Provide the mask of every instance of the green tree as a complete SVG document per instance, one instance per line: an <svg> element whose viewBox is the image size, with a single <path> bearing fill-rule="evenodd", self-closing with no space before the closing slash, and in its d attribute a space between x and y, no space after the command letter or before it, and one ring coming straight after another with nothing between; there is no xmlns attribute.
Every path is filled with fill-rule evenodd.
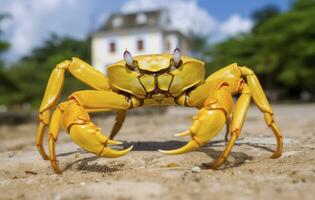
<svg viewBox="0 0 315 200"><path fill-rule="evenodd" d="M3 65L3 60L1 59L1 55L9 48L9 44L8 42L3 40L1 36L2 36L3 30L0 29L0 70L2 66L3 68L4 63ZM0 25L1 23L4 19L9 17L9 15L7 14L1 14L0 12Z"/></svg>
<svg viewBox="0 0 315 200"><path fill-rule="evenodd" d="M261 14L261 11L259 16L270 16L262 18L251 33L237 36L214 46L209 51L212 57L212 61L208 65L215 66L224 66L233 62L237 62L241 65L247 65L254 69L263 81L263 84L268 87L272 81L272 86L280 89L284 89L291 95L297 95L302 91L309 91L315 94L315 28L315 0L301 0L294 2L290 11L283 13L279 13L270 15L270 10L267 9L267 13Z"/></svg>
<svg viewBox="0 0 315 200"><path fill-rule="evenodd" d="M294 1L292 5L292 9L295 10L301 10L314 9L315 5L315 0L294 0Z"/></svg>
<svg viewBox="0 0 315 200"><path fill-rule="evenodd" d="M264 23L266 22L273 17L274 17L280 14L280 11L277 6L273 5L267 5L267 6L260 10L256 11L252 14L252 18L254 19L255 23L254 28L253 26L253 31L255 31L257 27L259 27Z"/></svg>
<svg viewBox="0 0 315 200"><path fill-rule="evenodd" d="M192 52L198 56L202 56L207 47L207 42L208 36L206 35L200 35L193 33L189 33L190 49Z"/></svg>
<svg viewBox="0 0 315 200"><path fill-rule="evenodd" d="M90 63L90 50L89 46L90 42L87 40L82 41L73 39L66 37L60 37L54 34L52 34L44 43L41 47L35 48L29 55L24 57L18 62L9 68L7 73L10 78L16 81L19 89L11 94L11 98L10 105L17 105L27 103L31 104L34 107L38 107L41 101L50 75L54 67L59 63L67 59L71 59L73 57L78 57ZM64 95L69 95L73 91L82 88L87 88L72 76L67 73L65 77Z"/></svg>
<svg viewBox="0 0 315 200"><path fill-rule="evenodd" d="M3 53L5 53L9 48L9 43L2 38L2 36L3 30L0 30L0 105L7 105L10 99L10 92L17 89L17 87L13 80L10 79L6 74L6 70L4 67L4 62L2 58ZM0 22L6 18L10 17L9 16L8 14L0 14Z"/></svg>

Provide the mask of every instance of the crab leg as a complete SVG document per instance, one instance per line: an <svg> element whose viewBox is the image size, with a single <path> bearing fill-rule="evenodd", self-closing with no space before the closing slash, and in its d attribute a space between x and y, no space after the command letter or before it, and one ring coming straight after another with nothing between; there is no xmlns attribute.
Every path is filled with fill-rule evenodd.
<svg viewBox="0 0 315 200"><path fill-rule="evenodd" d="M36 143L36 144L38 151L44 160L49 160L49 156L46 153L43 146L43 139L46 127L47 127L48 123L45 119L45 118L40 115L39 118L39 125L37 130ZM47 115L48 113L48 115L50 114L49 111L44 113ZM48 119L51 117L45 117Z"/></svg>
<svg viewBox="0 0 315 200"><path fill-rule="evenodd" d="M264 118L266 123L272 130L277 140L277 145L276 149L271 157L272 158L277 158L281 156L283 148L283 140L281 131L279 129L276 124L274 119L274 115L271 107L258 80L256 76L252 70L246 67L240 67L240 68L242 75L246 77L247 83L251 91L252 97L254 101L257 106L264 114Z"/></svg>
<svg viewBox="0 0 315 200"><path fill-rule="evenodd" d="M251 99L251 94L249 89L246 83L243 83L241 87L241 91L240 92L241 94L237 101L232 119L231 126L231 136L224 150L220 155L214 162L209 165L205 165L208 167L214 169L216 169L223 164L226 159L230 153L232 148L233 147L236 140L239 136L244 123Z"/></svg>
<svg viewBox="0 0 315 200"><path fill-rule="evenodd" d="M125 120L126 114L126 110L118 110L116 114L115 124L114 125L111 131L110 137L108 138L112 139L114 138L121 128L123 123Z"/></svg>
<svg viewBox="0 0 315 200"><path fill-rule="evenodd" d="M228 136L230 132L230 126L231 120L231 116L229 116L226 121L226 130L224 139L226 143L228 140Z"/></svg>
<svg viewBox="0 0 315 200"><path fill-rule="evenodd" d="M46 89L39 111L39 123L36 140L36 145L40 154L44 159L48 159L48 156L45 152L43 145L43 137L45 129L48 125L50 121L50 109L56 105L61 94L62 89L64 82L65 71L69 71L72 75L93 88L99 90L110 90L110 86L107 78L100 72L88 64L81 60L73 57L71 61L67 60L56 65L49 79Z"/></svg>
<svg viewBox="0 0 315 200"><path fill-rule="evenodd" d="M55 149L55 144L58 138L61 120L64 127L76 144L87 151L104 157L108 157L112 158L124 155L132 149L132 146L121 151L114 150L108 147L107 144L121 144L121 142L111 140L102 134L101 130L93 123L91 121L87 110L104 109L128 109L129 105L124 96L116 94L117 93L106 91L89 91L80 91L75 93L70 96L70 100L64 103L60 104L53 114L51 120L49 128L49 140L50 158L53 169L57 173L61 173L56 160Z"/></svg>
<svg viewBox="0 0 315 200"><path fill-rule="evenodd" d="M61 106L59 106L53 113L51 119L49 127L48 141L49 145L50 159L51 164L54 170L58 175L59 173L60 175L61 171L57 163L55 152L55 144L58 138L59 134L63 111L61 110Z"/></svg>
<svg viewBox="0 0 315 200"><path fill-rule="evenodd" d="M178 149L174 150L165 151L164 149L159 151L166 154L179 154L192 151L197 149L202 146L206 144L214 137L218 134L225 124L228 116L231 112L233 104L232 96L229 92L227 87L223 84L221 84L218 89L211 94L206 100L202 109L193 117L194 121L190 129L184 132L176 135L181 136L190 135L192 139L184 146Z"/></svg>

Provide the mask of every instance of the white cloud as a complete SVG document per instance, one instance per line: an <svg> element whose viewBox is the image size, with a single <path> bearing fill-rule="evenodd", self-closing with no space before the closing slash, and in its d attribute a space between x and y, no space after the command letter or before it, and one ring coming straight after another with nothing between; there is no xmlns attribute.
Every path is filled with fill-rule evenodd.
<svg viewBox="0 0 315 200"><path fill-rule="evenodd" d="M231 36L235 35L239 33L246 33L250 31L252 29L253 25L253 21L249 19L245 18L242 18L239 14L235 14L230 17L224 22L220 25L220 31L221 33L226 35L227 36Z"/></svg>
<svg viewBox="0 0 315 200"><path fill-rule="evenodd" d="M196 0L171 0L173 1L167 0L131 0L122 6L122 12L131 12L143 10L151 10L161 8L168 9L169 11L171 22L172 27L177 28L185 33L192 32L198 34L207 35L213 32L216 26L216 21L213 16L209 15L209 13L203 8L198 5Z"/></svg>
<svg viewBox="0 0 315 200"><path fill-rule="evenodd" d="M86 36L91 26L89 21L92 13L96 12L92 9L103 4L98 1L71 0L1 0L0 13L7 12L11 14L11 18L3 21L1 24L1 29L6 31L4 36L11 42L11 47L5 59L13 61L18 59L19 57L28 53L35 47L39 45L48 37L50 33L56 33L63 36L67 35L76 38L82 38ZM225 21L221 22L214 17L205 9L199 6L196 0L130 0L123 4L121 8L122 12L132 12L142 10L149 10L163 8L170 10L171 25L185 33L192 32L196 34L206 35L210 35L210 41L220 41L226 38L242 32L249 32L253 24L251 20L246 18L242 18L239 14L234 14ZM107 12L103 13L96 13L94 24L100 26L108 16Z"/></svg>
<svg viewBox="0 0 315 200"><path fill-rule="evenodd" d="M253 25L252 20L247 18L243 18L238 14L234 14L225 21L221 22L213 16L206 10L198 5L196 0L134 0L130 0L122 6L122 12L133 12L143 10L152 10L160 8L165 8L169 10L171 21L171 25L185 33L194 32L192 33L203 35L210 35L209 40L211 42L216 42L221 41L229 37L234 36L240 33L246 33L250 31Z"/></svg>
<svg viewBox="0 0 315 200"><path fill-rule="evenodd" d="M79 38L81 38L85 36L88 30L89 17L88 12L88 4L80 1L80 6L78 6L78 0L30 0L26 1L22 0L6 0L2 7L0 8L0 12L8 12L12 17L4 22L3 27L5 31L5 35L9 40L11 47L7 56L7 59L11 60L15 60L21 56L29 53L32 48L41 44L43 40L47 38L50 33L56 33L60 35L67 35ZM77 20L79 16L81 20Z"/></svg>

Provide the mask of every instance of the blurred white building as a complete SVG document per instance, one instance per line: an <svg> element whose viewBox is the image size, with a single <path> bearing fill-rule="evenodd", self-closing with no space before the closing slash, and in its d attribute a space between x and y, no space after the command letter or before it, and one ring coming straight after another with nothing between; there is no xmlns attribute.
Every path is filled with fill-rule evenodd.
<svg viewBox="0 0 315 200"><path fill-rule="evenodd" d="M177 47L181 49L185 54L189 53L189 41L180 31L171 29L168 14L166 10L156 10L152 11L148 11L124 14L116 13L111 15L99 31L95 32L92 37L92 65L104 73L107 65L111 64L120 60L123 58L123 53L126 49L131 52L132 55L136 55L158 53L170 53Z"/></svg>

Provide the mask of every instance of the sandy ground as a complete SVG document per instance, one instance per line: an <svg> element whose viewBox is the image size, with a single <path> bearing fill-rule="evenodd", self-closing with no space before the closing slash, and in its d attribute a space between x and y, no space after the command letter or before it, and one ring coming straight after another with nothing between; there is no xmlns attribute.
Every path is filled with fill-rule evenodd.
<svg viewBox="0 0 315 200"><path fill-rule="evenodd" d="M34 143L36 128L36 124L29 124L11 127L7 126L0 127L0 199L115 199L119 200L136 199L261 199L314 199L315 193L315 105L275 105L274 110L278 124L284 133L285 150L283 156L278 159L269 159L271 153L275 146L275 140L271 131L265 125L261 113L254 107L250 108L242 134L223 168L215 171L202 168L202 163L208 163L218 156L223 149L225 144L222 140L224 131L205 147L198 151L176 156L164 156L156 150L177 148L185 143L185 139L180 139L173 137L174 133L186 130L191 125L191 118L196 110L184 108L170 108L165 114L137 115L128 116L121 131L116 138L125 142L124 146L134 145L134 150L125 156L114 159L101 158L81 150L73 143L68 135L62 133L57 146L58 158L63 171L62 175L54 174L48 161L42 160L35 148ZM93 120L105 130L109 130L113 124L114 116L99 118Z"/></svg>

